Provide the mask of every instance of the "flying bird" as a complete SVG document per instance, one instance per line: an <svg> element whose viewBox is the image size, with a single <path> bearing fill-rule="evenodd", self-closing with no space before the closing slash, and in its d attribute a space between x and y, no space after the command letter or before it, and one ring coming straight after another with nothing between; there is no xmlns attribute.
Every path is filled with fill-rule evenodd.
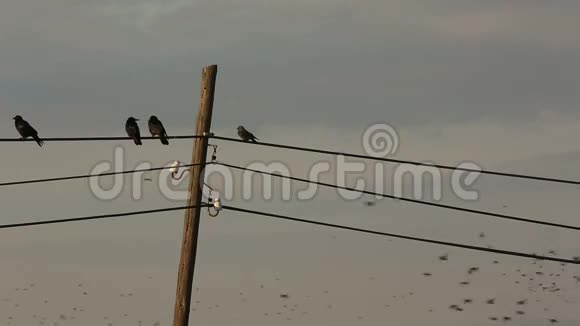
<svg viewBox="0 0 580 326"><path fill-rule="evenodd" d="M516 304L519 305L525 305L527 303L527 299L525 299L523 300L517 301Z"/></svg>
<svg viewBox="0 0 580 326"><path fill-rule="evenodd" d="M240 138L244 141L251 141L255 143L257 143L258 138L254 136L251 132L247 131L243 126L238 126L237 129L237 133Z"/></svg>
<svg viewBox="0 0 580 326"><path fill-rule="evenodd" d="M41 148L44 143L38 136L38 134L36 130L26 121L19 115L17 115L13 118L15 121L15 126L20 135L21 135L22 139L27 139L25 138L32 137Z"/></svg>
<svg viewBox="0 0 580 326"><path fill-rule="evenodd" d="M167 134L163 125L161 121L155 116L151 116L148 122L148 124L149 130L152 136L159 136L162 144L167 145L169 144L167 137Z"/></svg>
<svg viewBox="0 0 580 326"><path fill-rule="evenodd" d="M470 267L468 270L468 274L472 274L480 270L479 269L478 267Z"/></svg>
<svg viewBox="0 0 580 326"><path fill-rule="evenodd" d="M125 129L129 137L133 139L136 145L142 145L140 132L139 127L136 121L140 120L133 117L131 117L127 119Z"/></svg>

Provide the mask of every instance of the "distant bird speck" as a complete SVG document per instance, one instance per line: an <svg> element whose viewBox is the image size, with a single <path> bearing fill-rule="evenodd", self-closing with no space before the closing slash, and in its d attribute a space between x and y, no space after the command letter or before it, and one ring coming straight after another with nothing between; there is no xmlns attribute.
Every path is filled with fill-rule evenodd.
<svg viewBox="0 0 580 326"><path fill-rule="evenodd" d="M479 267L470 267L468 270L468 274L472 274L478 271L479 271Z"/></svg>

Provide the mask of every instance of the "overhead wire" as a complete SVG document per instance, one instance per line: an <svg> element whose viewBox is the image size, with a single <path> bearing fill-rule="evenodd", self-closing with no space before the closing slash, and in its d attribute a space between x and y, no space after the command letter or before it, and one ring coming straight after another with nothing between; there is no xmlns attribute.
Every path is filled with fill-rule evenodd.
<svg viewBox="0 0 580 326"><path fill-rule="evenodd" d="M547 256L514 251L490 248L469 245L445 241L435 240L398 234L390 233L367 229L353 227L323 222L271 213L264 212L236 207L232 206L224 205L222 209L233 211L285 220L339 229L364 233L408 240L445 246L484 252L488 252L505 255L544 260L570 264L580 264L579 260Z"/></svg>
<svg viewBox="0 0 580 326"><path fill-rule="evenodd" d="M249 142L234 138L213 135L208 137L215 139L233 142L246 143L246 144L293 150L315 153L349 157L370 160L379 161L402 164L408 164L418 166L422 166L433 167L441 169L462 171L515 178L526 179L549 182L576 185L580 184L580 181L558 178L536 176L488 170L452 166L448 165L436 164L415 161L373 156L321 149L306 147L264 142Z"/></svg>
<svg viewBox="0 0 580 326"><path fill-rule="evenodd" d="M207 164L216 164L235 169L258 173L284 179L287 179L300 182L312 184L355 192L409 202L413 203L463 212L488 216L504 219L559 228L574 230L580 230L580 226L575 226L527 218L504 214L455 206L409 198L396 196L367 190L362 190L354 188L316 181L301 178L248 168L231 164L220 162L211 162Z"/></svg>
<svg viewBox="0 0 580 326"><path fill-rule="evenodd" d="M70 218L60 218L43 220L37 221L8 224L0 225L0 229L16 228L42 225L74 222L92 220L113 218L120 217L139 215L151 214L155 213L166 212L195 208L198 207L194 205L192 206L184 206L156 209L136 211L127 212L119 213L98 215L94 215ZM205 204L199 207L207 207L207 205Z"/></svg>

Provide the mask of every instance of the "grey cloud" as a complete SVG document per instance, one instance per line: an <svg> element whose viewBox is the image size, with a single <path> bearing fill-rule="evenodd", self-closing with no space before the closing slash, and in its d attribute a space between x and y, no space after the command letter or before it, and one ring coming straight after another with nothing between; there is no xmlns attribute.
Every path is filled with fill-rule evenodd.
<svg viewBox="0 0 580 326"><path fill-rule="evenodd" d="M119 17L120 19L134 23L139 27L145 30L153 24L166 17L186 8L194 7L197 0L173 0L169 1L149 0L137 0L133 1L127 0L116 0L105 3L97 3L94 9L103 15Z"/></svg>
<svg viewBox="0 0 580 326"><path fill-rule="evenodd" d="M177 124L195 106L201 66L214 63L220 65L217 95L216 124L231 125L249 115L258 115L263 123L350 125L362 126L375 119L388 120L396 124L422 124L434 121L459 122L487 117L498 120L533 116L545 110L573 113L580 103L579 95L580 55L570 28L577 6L569 1L558 7L537 3L461 5L451 0L436 6L415 1L402 3L370 1L355 6L351 3L304 2L305 9L298 4L278 3L196 2L194 9L177 0L158 10L167 14L145 32L122 23L123 16L105 17L95 10L95 3L63 8L36 3L30 5L46 14L30 21L25 28L17 17L31 14L24 4L11 2L0 4L3 50L0 69L4 77L0 82L0 103L7 111L42 111L92 117L109 126L118 119L116 113L167 111ZM467 32L477 24L512 26L518 31L510 34L499 30ZM571 39L565 44L549 44L532 40L554 41L554 36ZM148 2L116 2L134 8L145 8ZM446 32L467 33L459 38ZM550 24L553 19L565 24Z"/></svg>

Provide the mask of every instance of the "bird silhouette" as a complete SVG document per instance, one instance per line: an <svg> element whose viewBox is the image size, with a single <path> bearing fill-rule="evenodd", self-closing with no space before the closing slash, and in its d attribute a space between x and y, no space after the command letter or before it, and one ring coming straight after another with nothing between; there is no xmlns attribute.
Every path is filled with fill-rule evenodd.
<svg viewBox="0 0 580 326"><path fill-rule="evenodd" d="M155 116L151 116L148 122L148 127L150 132L152 136L159 136L162 144L167 145L169 144L167 137L167 134L163 125L161 121Z"/></svg>
<svg viewBox="0 0 580 326"><path fill-rule="evenodd" d="M255 143L257 143L258 138L253 135L252 133L247 130L242 126L238 126L237 129L237 133L240 138L245 141L251 141Z"/></svg>
<svg viewBox="0 0 580 326"><path fill-rule="evenodd" d="M129 117L131 118L128 118L126 124L125 129L129 137L133 139L136 145L142 145L140 132L139 127L137 123L140 120L133 117Z"/></svg>
<svg viewBox="0 0 580 326"><path fill-rule="evenodd" d="M519 305L525 305L527 303L527 299L525 299L523 300L517 301L516 304Z"/></svg>
<svg viewBox="0 0 580 326"><path fill-rule="evenodd" d="M25 120L19 115L16 115L16 116L12 118L15 120L15 126L20 135L21 135L22 139L27 139L25 138L31 137L35 140L40 147L42 147L44 143L38 136L38 134L36 130Z"/></svg>
<svg viewBox="0 0 580 326"><path fill-rule="evenodd" d="M479 267L470 267L468 270L468 274L472 274L478 271L479 271Z"/></svg>

